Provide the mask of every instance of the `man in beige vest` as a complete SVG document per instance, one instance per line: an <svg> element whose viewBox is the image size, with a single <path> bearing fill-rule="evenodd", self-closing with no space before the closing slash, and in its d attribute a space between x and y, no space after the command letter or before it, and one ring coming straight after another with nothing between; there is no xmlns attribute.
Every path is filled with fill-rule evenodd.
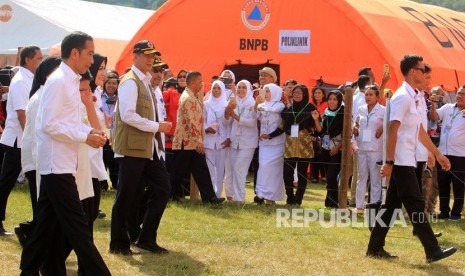
<svg viewBox="0 0 465 276"><path fill-rule="evenodd" d="M165 122L159 116L155 96L150 88L151 70L157 53L152 42L143 40L135 44L133 50L133 59L134 63L130 70L122 79L118 89L119 99L116 106L113 148L119 164L119 178L118 189L112 212L111 230L110 253L126 255L134 254L130 247L127 225L128 219L132 215L132 205L142 194L146 185L152 192L149 196L144 216L143 225L134 246L158 254L163 254L169 251L159 246L156 241L158 227L171 192L169 177L164 161L164 149L161 134L170 131L171 123Z"/></svg>

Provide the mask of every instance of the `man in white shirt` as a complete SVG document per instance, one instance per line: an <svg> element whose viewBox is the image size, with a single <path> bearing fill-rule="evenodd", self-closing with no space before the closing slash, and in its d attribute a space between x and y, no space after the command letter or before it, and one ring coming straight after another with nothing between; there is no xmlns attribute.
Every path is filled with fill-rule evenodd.
<svg viewBox="0 0 465 276"><path fill-rule="evenodd" d="M12 190L21 171L21 143L26 120L26 109L28 102L34 74L42 58L42 54L40 48L36 46L28 46L23 48L20 54L20 65L18 73L15 74L10 84L6 109L8 115L5 124L5 128L0 141L4 151L3 162L2 170L0 176L0 236L5 235L11 234L5 230L2 223L5 219L6 206L8 198Z"/></svg>
<svg viewBox="0 0 465 276"><path fill-rule="evenodd" d="M169 251L157 244L157 230L171 193L171 186L165 164L165 150L162 139L161 133L167 133L171 128L171 122L165 122L158 110L156 98L150 86L151 76L149 72L152 68L157 53L152 42L143 40L135 44L133 50L133 65L122 79L118 91L118 102L116 106L113 149L119 164L119 180L117 193L112 212L110 250L111 254L131 255L135 253L130 248L131 241L128 235L128 218L134 214L133 203L140 198L146 185L150 191L143 220L142 227L136 241L135 246L156 254L165 254Z"/></svg>
<svg viewBox="0 0 465 276"><path fill-rule="evenodd" d="M434 146L419 119L417 88L421 84L425 82L424 77L425 68L422 57L415 55L406 55L402 60L400 66L405 79L402 85L395 93L390 102L391 111L390 113L386 151L386 163L382 165L381 173L383 177L391 176L385 203L382 208L372 231L366 255L370 257L389 259L397 258L384 250L385 239L390 227L390 222L393 218L395 209L399 210L404 205L415 231L424 247L427 262L433 262L448 257L456 252L456 248L441 249L424 212L425 203L420 191L415 173L416 161L415 153L418 140L436 157L439 164L446 170L450 170L450 161Z"/></svg>
<svg viewBox="0 0 465 276"><path fill-rule="evenodd" d="M37 170L41 178L36 221L30 237L23 248L20 267L22 271L20 275L38 275L38 271L46 256L56 252L54 240L57 236L63 235L71 245L84 269L90 275L111 275L96 247L92 242L87 219L80 202L74 175L77 169L78 157L78 143L85 143L95 148L104 146L106 138L103 132L92 129L84 124L80 115L81 102L79 88L80 74L85 73L93 62L94 45L92 37L82 32L74 32L63 39L61 46L62 64L49 76L39 101L39 109L36 122L38 159ZM65 268L65 259L61 262L55 263L56 267ZM55 237L52 233L59 233Z"/></svg>
<svg viewBox="0 0 465 276"><path fill-rule="evenodd" d="M442 120L442 128L440 140L439 149L451 161L451 167L450 171L444 170L442 166L438 166L437 172L439 191L440 213L437 218L444 219L449 219L453 221L457 221L461 219L462 211L464 205L465 161L465 88L461 86L456 95L456 104L449 103L436 110L437 103L433 101L431 103L430 117L434 120ZM452 182L454 201L452 209L449 207L450 197L450 183Z"/></svg>
<svg viewBox="0 0 465 276"><path fill-rule="evenodd" d="M359 108L362 106L366 105L365 96L365 87L372 84L370 76L366 75L359 75L357 82L358 87L354 93L353 99L352 118L352 123L354 124L357 117ZM351 194L349 202L349 206L355 206L356 202L356 194L358 178L358 154L356 153L352 155L353 161L353 166L351 182ZM372 74L370 69L369 72Z"/></svg>

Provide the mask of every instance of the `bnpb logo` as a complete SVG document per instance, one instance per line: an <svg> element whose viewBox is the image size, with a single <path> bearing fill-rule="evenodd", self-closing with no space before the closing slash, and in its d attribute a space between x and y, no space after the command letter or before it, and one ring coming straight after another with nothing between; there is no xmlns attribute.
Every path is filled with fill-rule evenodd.
<svg viewBox="0 0 465 276"><path fill-rule="evenodd" d="M242 21L247 28L251 30L256 31L260 30L266 26L270 18L270 10L267 4L262 0L248 0L242 9L241 14Z"/></svg>
<svg viewBox="0 0 465 276"><path fill-rule="evenodd" d="M0 21L3 22L7 22L11 19L12 15L13 15L11 6L8 5L4 5L0 7Z"/></svg>

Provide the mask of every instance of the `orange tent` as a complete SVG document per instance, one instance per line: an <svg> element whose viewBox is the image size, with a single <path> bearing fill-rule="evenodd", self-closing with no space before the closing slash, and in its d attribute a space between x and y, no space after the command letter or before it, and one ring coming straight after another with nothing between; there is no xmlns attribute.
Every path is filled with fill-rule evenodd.
<svg viewBox="0 0 465 276"><path fill-rule="evenodd" d="M132 64L132 46L141 39L152 40L174 72L184 69L201 71L207 84L211 76L220 74L224 68L232 68L236 75L236 79L245 78L254 81L258 78L258 68L270 63L277 70L281 83L290 78L312 85L322 77L326 83L339 84L355 79L359 68L363 66L371 66L379 84L383 71L383 64L390 64L391 79L386 87L396 88L402 80L398 63L405 53L418 53L433 67L433 84L457 87L458 83L465 84L465 14L443 8L402 0L293 0L289 1L271 0L243 0L227 1L205 0L169 0L148 20L129 43L122 54L116 68L120 73Z"/></svg>

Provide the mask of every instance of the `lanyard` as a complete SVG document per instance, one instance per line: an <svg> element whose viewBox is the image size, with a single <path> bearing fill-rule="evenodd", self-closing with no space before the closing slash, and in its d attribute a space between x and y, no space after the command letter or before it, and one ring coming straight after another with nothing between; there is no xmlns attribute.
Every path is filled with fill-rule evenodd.
<svg viewBox="0 0 465 276"><path fill-rule="evenodd" d="M460 112L462 111L458 110L457 106L455 106L453 111L451 115L450 116L452 117L450 122L451 126L454 120L457 116L458 115L462 113ZM457 113L456 111L457 109Z"/></svg>
<svg viewBox="0 0 465 276"><path fill-rule="evenodd" d="M336 118L337 114L332 118L331 122L328 123L328 119L325 120L326 122L327 127L326 132L329 133L329 128L334 120Z"/></svg>
<svg viewBox="0 0 465 276"><path fill-rule="evenodd" d="M240 106L237 107L239 119L240 117L241 119L241 115L245 109L245 107L242 108L242 110L238 107Z"/></svg>
<svg viewBox="0 0 465 276"><path fill-rule="evenodd" d="M304 110L309 104L308 102L304 107L305 108L300 109L302 110L296 114L298 115L295 115L296 112L294 112L293 107L294 106L291 106L293 117L294 115L294 124L296 124L297 119Z"/></svg>
<svg viewBox="0 0 465 276"><path fill-rule="evenodd" d="M368 114L367 115L367 122L366 126L369 126L369 122L370 118L374 115L374 110L371 110L373 111ZM375 108L374 106L373 109Z"/></svg>

